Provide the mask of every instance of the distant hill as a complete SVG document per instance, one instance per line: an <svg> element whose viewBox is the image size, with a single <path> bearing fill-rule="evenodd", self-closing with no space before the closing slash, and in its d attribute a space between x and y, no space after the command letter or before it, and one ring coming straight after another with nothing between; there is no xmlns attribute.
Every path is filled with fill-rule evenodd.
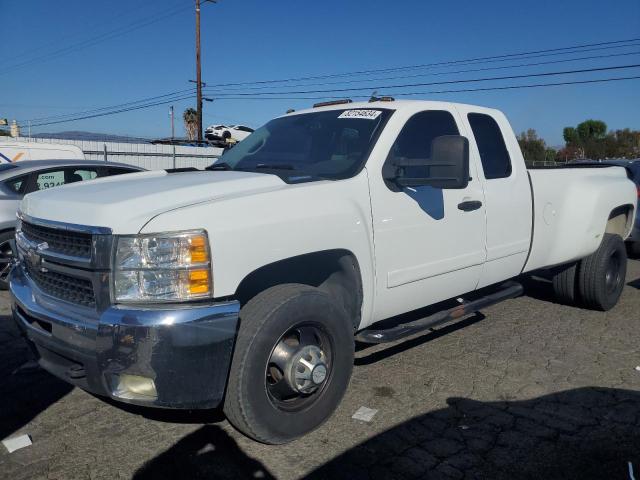
<svg viewBox="0 0 640 480"><path fill-rule="evenodd" d="M34 134L32 137L43 138L75 140L111 142L132 143L147 143L151 140L143 138L99 133L81 131L64 131L66 132L48 133L42 133Z"/></svg>

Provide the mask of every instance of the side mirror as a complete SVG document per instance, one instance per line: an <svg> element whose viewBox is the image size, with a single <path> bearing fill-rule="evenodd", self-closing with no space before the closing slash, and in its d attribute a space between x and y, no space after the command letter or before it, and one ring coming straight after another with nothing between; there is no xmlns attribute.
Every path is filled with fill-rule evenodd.
<svg viewBox="0 0 640 480"><path fill-rule="evenodd" d="M393 162L394 172L391 178L387 178L402 187L429 186L442 189L462 189L467 187L469 179L469 143L467 138L459 135L446 135L434 138L431 145L431 157L426 159L415 159L401 158Z"/></svg>

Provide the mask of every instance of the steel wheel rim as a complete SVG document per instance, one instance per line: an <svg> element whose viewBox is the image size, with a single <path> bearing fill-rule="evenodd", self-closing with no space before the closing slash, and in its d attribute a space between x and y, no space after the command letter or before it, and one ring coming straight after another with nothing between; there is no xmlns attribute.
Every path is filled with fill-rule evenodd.
<svg viewBox="0 0 640 480"><path fill-rule="evenodd" d="M11 269L14 257L13 249L11 240L6 240L0 244L0 282L7 282L8 280L9 273Z"/></svg>
<svg viewBox="0 0 640 480"><path fill-rule="evenodd" d="M605 274L605 286L607 293L611 294L615 292L619 287L622 281L621 275L621 271L622 261L620 252L614 251L609 258L606 269Z"/></svg>
<svg viewBox="0 0 640 480"><path fill-rule="evenodd" d="M270 353L265 370L265 388L268 397L273 406L282 411L293 412L306 409L318 400L324 392L332 374L333 356L333 343L329 335L323 327L318 323L307 322L296 325L290 328L278 339ZM309 352L307 347L318 348L323 354L322 363L326 369L324 377L321 383L308 391L298 391L293 388L288 380L293 380L292 369L297 366L294 360L301 355ZM315 365L316 373L322 370L319 363ZM308 358L301 357L301 360L311 363Z"/></svg>

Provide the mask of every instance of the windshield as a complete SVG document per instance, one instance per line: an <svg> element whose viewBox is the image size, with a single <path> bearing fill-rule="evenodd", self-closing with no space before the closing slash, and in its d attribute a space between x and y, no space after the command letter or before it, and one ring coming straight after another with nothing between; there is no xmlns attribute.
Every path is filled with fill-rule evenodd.
<svg viewBox="0 0 640 480"><path fill-rule="evenodd" d="M262 171L279 175L286 181L301 181L317 179L338 179L349 178L358 172L375 142L380 131L392 112L386 109L349 109L317 112L295 115L274 119L254 132L232 149L226 152L217 163L223 163L236 170Z"/></svg>

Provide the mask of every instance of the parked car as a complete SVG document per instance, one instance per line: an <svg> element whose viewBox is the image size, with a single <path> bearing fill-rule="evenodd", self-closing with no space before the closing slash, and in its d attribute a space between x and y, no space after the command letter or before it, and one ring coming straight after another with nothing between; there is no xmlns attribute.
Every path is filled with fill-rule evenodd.
<svg viewBox="0 0 640 480"><path fill-rule="evenodd" d="M640 159L636 159L632 160L611 160L606 162L624 166L629 170L632 180L635 182L639 201L640 201ZM640 256L640 209L636 211L636 216L634 225L631 235L627 238L627 242L630 252L635 256Z"/></svg>
<svg viewBox="0 0 640 480"><path fill-rule="evenodd" d="M354 341L377 343L399 340L523 293L518 277L549 269L557 295L566 303L576 303L592 309L609 310L617 303L624 285L627 259L623 241L631 231L637 203L636 189L623 167L582 165L528 170L507 118L498 110L444 102L386 100L363 103L333 102L273 119L202 172L148 172L123 178L111 187L109 179L31 194L23 200L16 237L20 261L10 274L13 316L18 326L39 353L42 367L73 385L118 401L162 408L211 408L222 404L229 422L250 437L265 443L285 443L316 428L334 412L348 386L354 359ZM430 305L434 313L412 322L399 315Z"/></svg>
<svg viewBox="0 0 640 480"><path fill-rule="evenodd" d="M227 143L230 141L238 143L243 140L255 131L249 127L242 125L231 125L227 126L223 125L212 125L205 130L205 138L214 143Z"/></svg>
<svg viewBox="0 0 640 480"><path fill-rule="evenodd" d="M72 159L81 160L85 159L83 151L75 145L17 141L9 139L0 140L0 163L6 162L11 163L20 161L35 160L46 160L59 159L70 160Z"/></svg>
<svg viewBox="0 0 640 480"><path fill-rule="evenodd" d="M108 176L140 171L144 169L129 165L116 163L106 163L102 161L72 160L34 160L26 162L10 163L0 163L0 289L6 290L8 286L7 279L13 257L14 247L15 226L17 219L16 214L22 198L29 193L75 182Z"/></svg>

